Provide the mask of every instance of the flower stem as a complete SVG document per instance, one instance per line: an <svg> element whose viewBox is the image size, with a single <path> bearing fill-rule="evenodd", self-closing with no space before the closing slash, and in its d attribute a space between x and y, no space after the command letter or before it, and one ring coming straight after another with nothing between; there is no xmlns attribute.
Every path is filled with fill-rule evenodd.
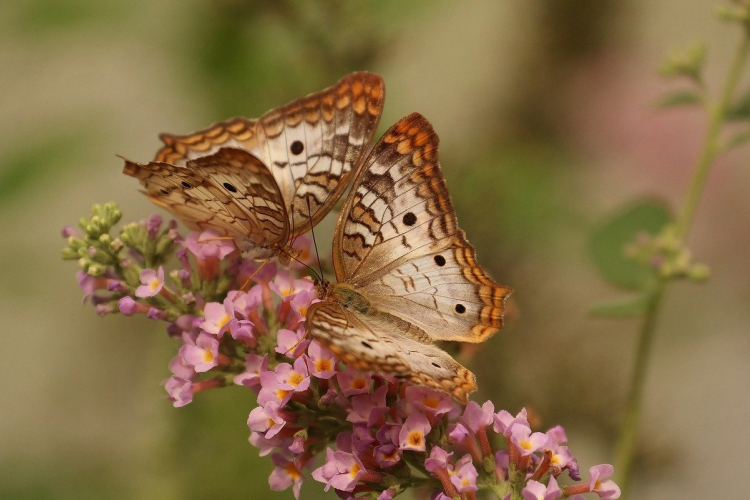
<svg viewBox="0 0 750 500"><path fill-rule="evenodd" d="M638 423L646 376L646 372L652 348L656 321L666 286L666 282L660 281L649 301L639 336L635 365L631 382L625 413L615 454L615 469L617 477L615 481L621 488L622 498L625 497L631 472L638 427Z"/></svg>
<svg viewBox="0 0 750 500"><path fill-rule="evenodd" d="M668 281L660 280L652 292L640 331L634 369L624 417L616 450L615 459L617 475L615 479L622 491L622 499L626 498L628 485L632 470L638 423L645 382L645 376L652 348L656 322L658 317ZM708 176L715 159L721 153L720 133L735 91L750 52L750 37L747 30L743 30L743 35L733 60L718 102L708 106L710 120L703 148L696 165L684 202L683 208L676 222L676 236L680 243L684 243L693 222L696 210Z"/></svg>
<svg viewBox="0 0 750 500"><path fill-rule="evenodd" d="M747 59L750 48L750 38L745 30L730 68L719 102L709 107L710 121L703 150L699 159L684 202L683 209L677 221L677 236L680 241L684 241L687 236L695 214L708 175L715 159L721 151L720 136L721 128L725 121L727 112Z"/></svg>

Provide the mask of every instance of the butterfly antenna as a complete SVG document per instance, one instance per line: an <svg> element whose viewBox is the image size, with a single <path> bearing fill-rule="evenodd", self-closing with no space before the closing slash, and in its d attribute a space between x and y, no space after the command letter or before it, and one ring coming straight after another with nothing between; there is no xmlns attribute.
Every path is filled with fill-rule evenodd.
<svg viewBox="0 0 750 500"><path fill-rule="evenodd" d="M312 272L316 279L320 278L319 277L318 273L311 267L300 260L289 252L285 251L283 249L279 251L288 256L292 259L301 264L305 267Z"/></svg>
<svg viewBox="0 0 750 500"><path fill-rule="evenodd" d="M323 271L316 240L314 233L314 227L311 214L311 209L309 197L306 198L308 209L308 216L310 221L312 240L313 238L314 245L319 266L321 279L323 279Z"/></svg>

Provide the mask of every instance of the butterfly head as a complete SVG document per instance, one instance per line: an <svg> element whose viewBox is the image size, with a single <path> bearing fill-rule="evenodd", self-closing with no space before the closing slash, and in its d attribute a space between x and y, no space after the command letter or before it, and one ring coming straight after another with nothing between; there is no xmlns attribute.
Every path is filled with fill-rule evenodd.
<svg viewBox="0 0 750 500"><path fill-rule="evenodd" d="M315 279L314 282L315 291L317 299L322 300L326 299L329 293L329 289L331 284L328 280L322 279Z"/></svg>

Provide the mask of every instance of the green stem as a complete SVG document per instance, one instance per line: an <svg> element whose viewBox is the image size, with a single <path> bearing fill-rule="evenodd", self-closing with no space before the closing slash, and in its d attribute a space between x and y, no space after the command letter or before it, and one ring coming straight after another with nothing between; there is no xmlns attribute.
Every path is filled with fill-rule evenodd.
<svg viewBox="0 0 750 500"><path fill-rule="evenodd" d="M681 242L686 238L693 221L705 183L716 156L720 153L720 132L739 80L750 50L750 39L745 31L742 37L741 41L730 68L719 102L715 105L709 107L710 121L703 150L700 156L684 202L683 209L677 221L677 237Z"/></svg>
<svg viewBox="0 0 750 500"><path fill-rule="evenodd" d="M651 353L657 317L663 298L666 282L660 281L649 301L639 336L635 365L630 386L630 391L620 434L615 454L616 474L615 482L620 486L622 493L621 499L625 497L632 469L638 426L638 422L645 384L646 372Z"/></svg>
<svg viewBox="0 0 750 500"><path fill-rule="evenodd" d="M639 416L643 395L649 359L651 354L656 323L666 289L667 281L659 281L650 298L640 331L634 369L624 417L615 455L616 473L616 480L622 491L621 499L625 499L632 470ZM716 158L721 151L720 133L735 91L750 51L750 37L748 31L744 29L743 36L732 63L718 103L709 107L710 120L703 149L699 158L685 198L683 209L676 222L676 236L682 244L689 233L707 177Z"/></svg>

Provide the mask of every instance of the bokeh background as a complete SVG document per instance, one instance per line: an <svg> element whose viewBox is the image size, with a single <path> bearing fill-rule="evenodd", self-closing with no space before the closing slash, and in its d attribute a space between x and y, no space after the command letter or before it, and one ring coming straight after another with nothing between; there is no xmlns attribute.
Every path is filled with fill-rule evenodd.
<svg viewBox="0 0 750 500"><path fill-rule="evenodd" d="M188 407L175 409L164 399L161 384L176 346L156 323L141 318L97 317L91 307L82 305L73 263L60 261L60 227L77 221L96 202L117 201L130 221L156 210L137 191L135 180L122 176L118 153L143 162L153 157L159 132L187 133L235 115L254 116L294 98L330 85L351 70L371 70L384 76L388 97L380 131L413 110L428 116L441 136L441 157L460 220L482 261L499 281L515 288L516 319L467 363L479 374L480 394L506 409L533 408L544 426L565 425L582 469L610 461L632 364L638 320L598 320L587 315L592 304L622 293L602 281L591 262L588 239L599 221L634 198L659 197L678 208L707 123L699 110L656 111L653 101L674 84L662 81L655 70L670 47L704 39L708 47L707 82L714 87L721 82L740 33L714 18L714 0L576 0L376 2L261 0L23 0L0 3L0 290L2 352L0 394L0 499L112 499L292 498L291 492L269 493L266 478L272 467L247 442L246 417L253 404L250 392L238 387L202 394ZM679 284L671 287L659 325L646 391L632 499L746 497L744 452L750 444L750 174L747 148L724 157L711 175L689 243L696 256L713 269L707 285ZM327 498L316 483L303 485L304 499Z"/></svg>

